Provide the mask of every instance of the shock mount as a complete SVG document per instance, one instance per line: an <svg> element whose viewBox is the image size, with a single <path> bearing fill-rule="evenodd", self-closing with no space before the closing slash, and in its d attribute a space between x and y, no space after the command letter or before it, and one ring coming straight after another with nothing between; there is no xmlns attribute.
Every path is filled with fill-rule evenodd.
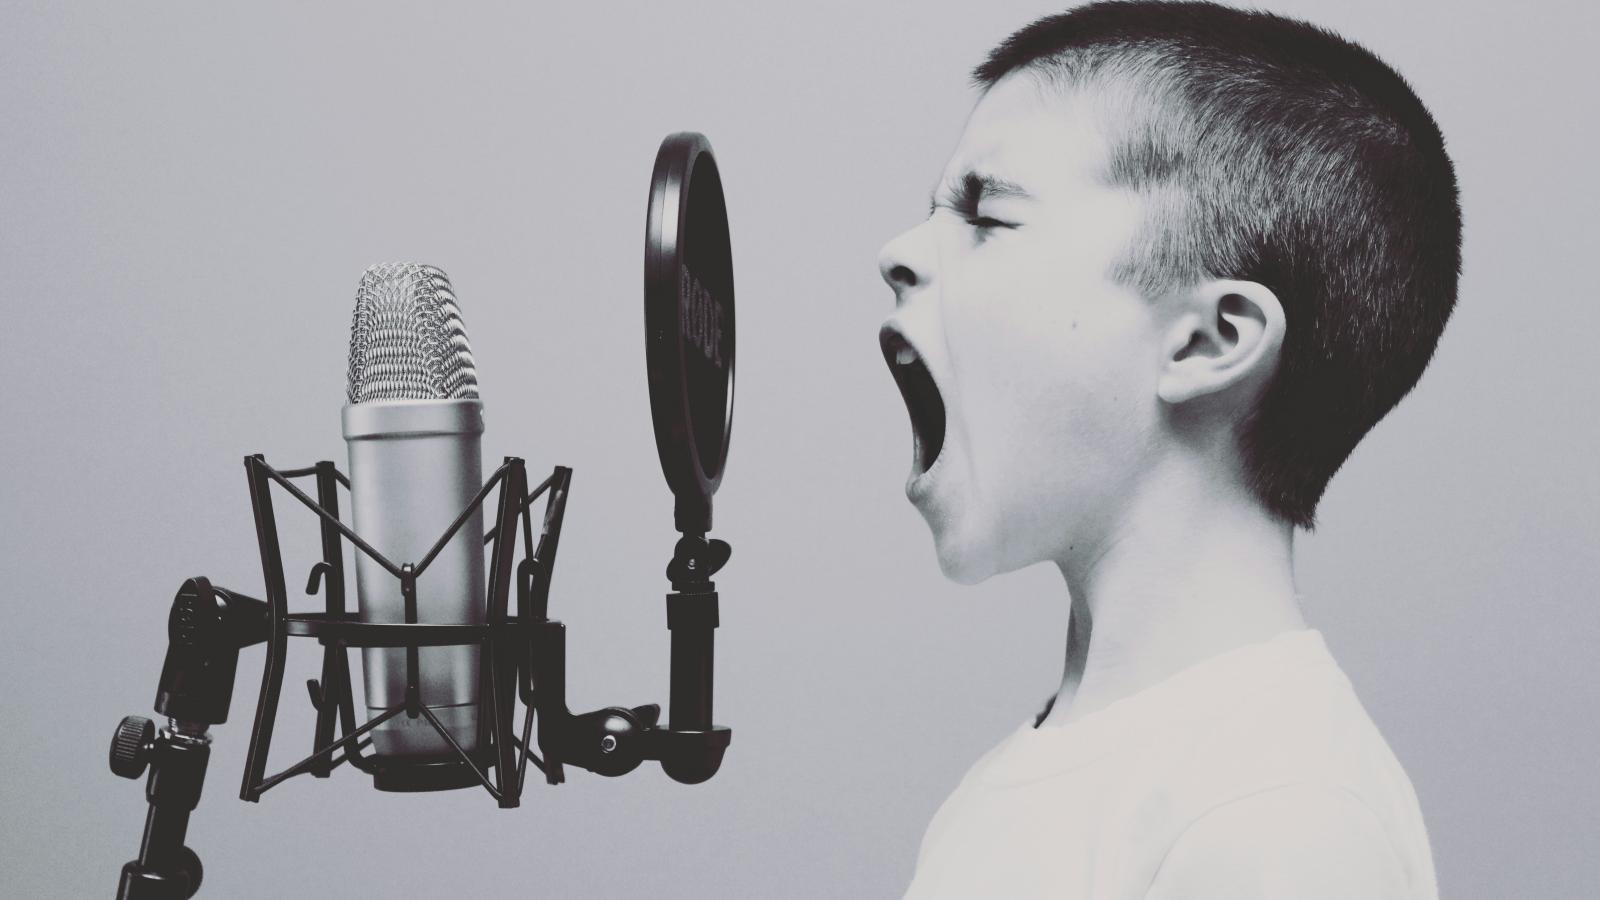
<svg viewBox="0 0 1600 900"><path fill-rule="evenodd" d="M251 803L282 782L301 773L324 779L344 763L370 775L379 791L429 791L481 786L504 808L518 807L530 761L550 785L563 783L568 764L610 777L626 774L647 760L657 760L672 779L693 785L718 772L732 732L712 721L714 632L718 625L718 596L712 578L732 554L728 544L697 531L682 533L666 571L672 590L666 597L671 643L670 720L663 728L656 703L572 713L566 703L565 624L548 618L548 597L572 470L559 466L538 486L529 491L523 459L508 456L421 561L399 564L387 559L339 518L339 490L350 482L330 461L282 472L254 454L244 458L266 588L265 602L196 577L183 581L169 611L167 651L154 708L169 721L165 729L138 715L124 718L113 735L109 760L113 773L134 780L149 770L146 793L149 806L138 857L122 868L117 896L123 900L160 900L193 897L202 879L202 861L185 843L189 817L200 799L210 752L209 727L226 722L241 649L265 642L265 665L239 794ZM483 624L432 624L418 621L417 577L497 487L497 512L484 541L491 548ZM465 751L419 697L418 647L469 644L481 646L478 750ZM323 647L321 677L305 683L316 721L311 755L270 776L266 767L282 686L289 637L314 637ZM317 516L322 558L312 566L305 592L323 597L322 611L290 613L271 489L274 483ZM347 651L364 647L406 648L405 699L357 726ZM344 540L400 580L405 604L404 622L367 622L346 608ZM424 721L441 736L452 752L432 757L390 758L371 753L369 731L397 715ZM536 544L530 507L541 495L547 499ZM294 485L301 478L315 478L315 498ZM520 734L514 728L517 701L523 705ZM517 606L509 607L514 582Z"/></svg>

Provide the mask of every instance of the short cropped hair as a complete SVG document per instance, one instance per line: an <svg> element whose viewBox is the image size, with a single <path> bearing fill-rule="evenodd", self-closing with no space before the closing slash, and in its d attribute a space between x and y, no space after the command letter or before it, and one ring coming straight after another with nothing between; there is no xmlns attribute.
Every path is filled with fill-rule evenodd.
<svg viewBox="0 0 1600 900"><path fill-rule="evenodd" d="M1143 196L1147 218L1116 274L1150 298L1211 277L1255 281L1274 291L1285 309L1286 335L1276 370L1253 408L1233 426L1249 489L1272 515L1309 531L1326 485L1363 436L1413 387L1428 363L1455 302L1460 265L1461 221L1456 180L1438 125L1403 78L1366 49L1306 22L1208 3L1132 1L1093 4L1036 21L1004 40L972 74L983 90L1021 69L1067 92L1092 86L1112 144L1104 178Z"/></svg>

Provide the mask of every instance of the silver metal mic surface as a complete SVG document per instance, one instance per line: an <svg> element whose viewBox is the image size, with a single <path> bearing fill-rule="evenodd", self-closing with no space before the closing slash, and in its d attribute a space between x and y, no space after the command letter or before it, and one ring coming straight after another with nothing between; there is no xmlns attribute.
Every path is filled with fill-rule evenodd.
<svg viewBox="0 0 1600 900"><path fill-rule="evenodd" d="M457 302L446 274L434 267L407 262L374 265L364 273L357 295L350 340L347 397L350 404L387 399L466 399L478 397L476 370Z"/></svg>
<svg viewBox="0 0 1600 900"><path fill-rule="evenodd" d="M352 513L355 530L397 566L419 561L474 497L482 483L481 442L483 416L473 359L454 293L444 272L430 266L400 263L372 266L362 277L352 321L347 398L341 417L349 451ZM482 624L486 616L481 506L417 579L418 622L426 624ZM418 670L420 697L464 750L477 747L480 651L476 646L420 647ZM405 700L406 652L405 648L363 648L364 689L370 717ZM363 553L356 553L359 616L363 622L404 622L400 581ZM420 758L447 756L453 751L424 718L410 719L401 714L373 729L373 748L381 755Z"/></svg>

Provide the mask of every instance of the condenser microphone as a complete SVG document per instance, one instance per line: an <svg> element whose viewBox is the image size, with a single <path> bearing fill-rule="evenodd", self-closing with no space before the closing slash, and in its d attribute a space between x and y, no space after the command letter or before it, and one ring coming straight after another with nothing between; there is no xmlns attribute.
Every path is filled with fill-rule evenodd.
<svg viewBox="0 0 1600 900"><path fill-rule="evenodd" d="M375 265L364 272L356 298L349 345L348 402L342 409L343 434L348 444L351 503L355 530L388 559L400 563L420 561L473 500L482 483L481 440L484 424L473 358L457 302L446 274L436 268L412 263ZM485 622L482 509L476 509L416 580L417 622L432 624L477 624ZM464 751L477 749L480 653L477 645L420 646L417 661L420 698ZM405 700L408 650L403 647L363 647L365 699L370 719ZM366 554L356 554L359 616L362 622L399 623L406 620L401 581ZM418 758L448 755L453 751L425 718L392 716L372 731L373 748L380 756Z"/></svg>

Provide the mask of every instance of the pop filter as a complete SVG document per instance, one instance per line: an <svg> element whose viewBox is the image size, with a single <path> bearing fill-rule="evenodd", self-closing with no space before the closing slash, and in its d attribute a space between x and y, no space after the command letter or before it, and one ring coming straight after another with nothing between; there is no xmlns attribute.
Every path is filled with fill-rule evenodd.
<svg viewBox="0 0 1600 900"><path fill-rule="evenodd" d="M648 379L656 442L664 476L675 497L675 529L685 534L704 535L711 527L711 499L720 484L729 443L734 389L735 339L734 285L726 208L718 168L707 138L696 132L669 134L658 150L650 188L645 249L645 311Z"/></svg>

